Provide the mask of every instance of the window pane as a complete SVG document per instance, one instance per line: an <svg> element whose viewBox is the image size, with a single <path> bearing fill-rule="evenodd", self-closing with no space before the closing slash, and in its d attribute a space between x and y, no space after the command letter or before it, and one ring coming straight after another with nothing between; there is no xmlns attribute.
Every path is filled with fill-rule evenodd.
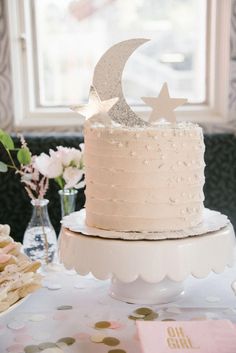
<svg viewBox="0 0 236 353"><path fill-rule="evenodd" d="M181 97L187 97L190 103L197 103L204 102L206 94L205 72L206 50L206 0L135 0L129 1L115 0L34 0L35 29L37 48L35 56L39 86L39 104L45 106L54 106L59 105L66 106L75 104L79 102L87 101L89 89L92 80L93 70L99 58L109 47L117 42L131 38L150 38L151 41L138 48L128 61L123 76L123 85L125 96L130 104L142 104L140 96L156 96L163 82L168 82L171 95Z"/></svg>

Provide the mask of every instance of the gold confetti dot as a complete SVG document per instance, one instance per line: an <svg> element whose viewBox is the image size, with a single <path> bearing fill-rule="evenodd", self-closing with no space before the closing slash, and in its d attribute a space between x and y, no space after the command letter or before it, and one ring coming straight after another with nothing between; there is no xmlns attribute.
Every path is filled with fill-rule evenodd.
<svg viewBox="0 0 236 353"><path fill-rule="evenodd" d="M138 320L142 320L142 318L131 315L130 315L127 317L131 320L135 320L134 321Z"/></svg>
<svg viewBox="0 0 236 353"><path fill-rule="evenodd" d="M94 335L90 337L90 340L95 343L103 343L103 341L105 337L104 335Z"/></svg>
<svg viewBox="0 0 236 353"><path fill-rule="evenodd" d="M42 321L47 317L45 315L39 314L34 314L36 315L32 315L29 319L30 321L37 322Z"/></svg>
<svg viewBox="0 0 236 353"><path fill-rule="evenodd" d="M146 315L142 315L135 313L133 316L137 318L143 319L145 316Z"/></svg>
<svg viewBox="0 0 236 353"><path fill-rule="evenodd" d="M115 346L120 344L120 343L119 339L118 339L114 337L106 337L103 339L103 343L106 345L111 346Z"/></svg>
<svg viewBox="0 0 236 353"><path fill-rule="evenodd" d="M56 347L47 348L43 350L39 351L42 353L64 353L65 351L60 348L56 346Z"/></svg>
<svg viewBox="0 0 236 353"><path fill-rule="evenodd" d="M95 323L95 328L98 329L105 329L110 327L110 322L106 321L100 321Z"/></svg>
<svg viewBox="0 0 236 353"><path fill-rule="evenodd" d="M57 342L56 345L57 347L63 349L67 347L67 344L64 342Z"/></svg>
<svg viewBox="0 0 236 353"><path fill-rule="evenodd" d="M108 353L126 353L126 351L122 349L111 349L113 350L109 350Z"/></svg>
<svg viewBox="0 0 236 353"><path fill-rule="evenodd" d="M206 317L194 317L189 320L193 321L202 321L206 320Z"/></svg>
<svg viewBox="0 0 236 353"><path fill-rule="evenodd" d="M57 347L56 343L50 342L45 342L41 343L37 346L42 350L43 350L47 348L52 348Z"/></svg>
<svg viewBox="0 0 236 353"><path fill-rule="evenodd" d="M25 347L24 348L24 352L27 353L37 353L41 351L38 345L30 345Z"/></svg>
<svg viewBox="0 0 236 353"><path fill-rule="evenodd" d="M157 319L159 315L157 313L153 312L150 314L145 316L144 319L146 321L152 321L156 319L156 317Z"/></svg>
<svg viewBox="0 0 236 353"><path fill-rule="evenodd" d="M62 306L58 306L57 309L58 310L71 310L72 308L72 306L70 305L60 305Z"/></svg>
<svg viewBox="0 0 236 353"><path fill-rule="evenodd" d="M149 308L143 307L141 308L139 308L135 310L135 313L140 315L144 315L145 316L150 314L153 313L153 310Z"/></svg>
<svg viewBox="0 0 236 353"><path fill-rule="evenodd" d="M75 341L76 340L72 337L65 337L60 339L56 342L58 343L62 342L68 345L72 345Z"/></svg>
<svg viewBox="0 0 236 353"><path fill-rule="evenodd" d="M168 319L164 319L160 320L165 322L166 321L177 321L175 319L167 318Z"/></svg>

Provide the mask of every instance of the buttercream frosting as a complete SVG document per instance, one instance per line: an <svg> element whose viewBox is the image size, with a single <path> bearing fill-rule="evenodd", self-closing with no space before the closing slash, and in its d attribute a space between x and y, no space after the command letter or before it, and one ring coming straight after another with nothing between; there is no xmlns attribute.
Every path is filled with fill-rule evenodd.
<svg viewBox="0 0 236 353"><path fill-rule="evenodd" d="M178 230L195 226L202 221L204 193L203 195L204 175L204 146L202 129L198 125L191 123L178 123L174 124L162 123L145 127L124 127L117 124L106 126L88 120L85 126L84 134L85 138L85 167L86 189L86 223L90 226L105 229L120 231L146 231L151 232L155 231Z"/></svg>

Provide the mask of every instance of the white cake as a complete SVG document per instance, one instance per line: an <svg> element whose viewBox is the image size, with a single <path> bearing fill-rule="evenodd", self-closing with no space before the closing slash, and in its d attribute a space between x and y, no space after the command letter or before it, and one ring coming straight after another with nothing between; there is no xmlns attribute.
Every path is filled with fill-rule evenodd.
<svg viewBox="0 0 236 353"><path fill-rule="evenodd" d="M159 231L180 230L195 226L201 222L202 218L204 196L203 192L204 178L204 146L202 129L198 125L191 123L160 123L152 126L140 127L127 127L114 124L107 126L94 122L87 120L84 131L85 143L86 208L86 224L92 227L120 231L143 231L152 232Z"/></svg>

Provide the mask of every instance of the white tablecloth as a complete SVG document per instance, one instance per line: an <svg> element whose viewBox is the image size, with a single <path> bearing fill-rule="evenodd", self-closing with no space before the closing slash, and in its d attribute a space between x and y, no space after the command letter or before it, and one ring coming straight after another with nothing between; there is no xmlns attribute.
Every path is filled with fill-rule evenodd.
<svg viewBox="0 0 236 353"><path fill-rule="evenodd" d="M106 353L113 349L123 349L128 353L140 353L141 351L136 334L135 322L128 318L139 305L124 303L113 299L108 295L109 281L99 281L90 276L82 277L71 271L49 272L44 279L44 287L32 295L21 305L12 312L0 317L0 353L9 352L24 352L24 347L28 345L38 345L43 342L54 342L63 337L74 337L76 342L63 351L78 353ZM175 303L161 306L151 306L159 315L159 320L167 319L184 320L208 318L213 319L226 318L236 322L236 298L231 288L232 281L236 279L236 267L226 269L224 273L219 275L212 274L208 278L200 280L189 278L186 282L186 291ZM112 348L100 343L91 342L91 336L98 334L119 338L120 345ZM94 324L102 320L119 322L121 326L116 329L95 330ZM73 306L71 310L58 310L57 308L63 305ZM48 289L53 287L61 289Z"/></svg>

